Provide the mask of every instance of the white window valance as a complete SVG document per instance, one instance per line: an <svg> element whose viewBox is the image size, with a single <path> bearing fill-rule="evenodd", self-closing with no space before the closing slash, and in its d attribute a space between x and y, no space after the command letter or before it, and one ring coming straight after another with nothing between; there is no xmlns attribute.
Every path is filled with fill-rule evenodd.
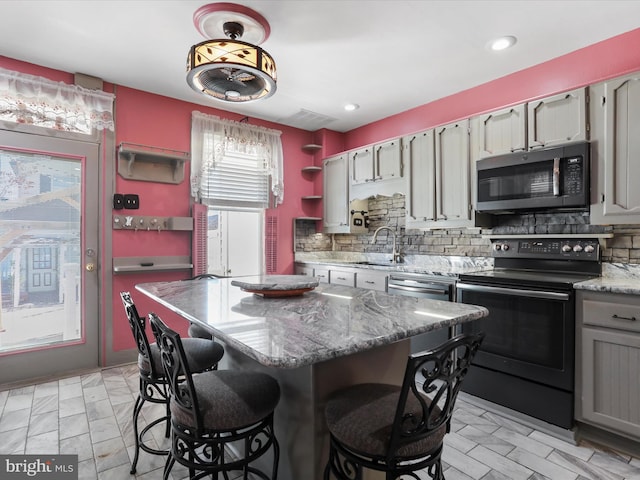
<svg viewBox="0 0 640 480"><path fill-rule="evenodd" d="M191 162L191 194L198 202L221 206L259 208L268 206L268 189L271 184L271 193L277 205L282 203L284 191L282 178L283 164L283 154L280 131L223 119L198 112L192 112Z"/></svg>
<svg viewBox="0 0 640 480"><path fill-rule="evenodd" d="M91 90L78 86L49 80L42 77L34 76L0 68L0 120L87 134L91 134L93 130L114 130L113 109L114 95L103 91Z"/></svg>

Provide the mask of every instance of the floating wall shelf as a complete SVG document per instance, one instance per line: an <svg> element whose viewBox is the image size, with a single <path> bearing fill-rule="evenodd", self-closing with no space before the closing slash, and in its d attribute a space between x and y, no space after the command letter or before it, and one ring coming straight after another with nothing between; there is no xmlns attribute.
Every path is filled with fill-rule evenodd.
<svg viewBox="0 0 640 480"><path fill-rule="evenodd" d="M311 152L314 152L321 149L322 147L322 145L316 144L306 144L301 147L303 150Z"/></svg>
<svg viewBox="0 0 640 480"><path fill-rule="evenodd" d="M315 173L322 171L322 167L316 166L306 166L308 167L303 167L301 170L302 172Z"/></svg>
<svg viewBox="0 0 640 480"><path fill-rule="evenodd" d="M129 143L121 143L118 148L118 174L126 179L173 184L180 184L184 179L185 164L190 158L189 152L185 152Z"/></svg>
<svg viewBox="0 0 640 480"><path fill-rule="evenodd" d="M113 258L113 270L115 274L126 273L132 273L182 270L191 270L193 267L190 256L154 256L152 257L119 257Z"/></svg>

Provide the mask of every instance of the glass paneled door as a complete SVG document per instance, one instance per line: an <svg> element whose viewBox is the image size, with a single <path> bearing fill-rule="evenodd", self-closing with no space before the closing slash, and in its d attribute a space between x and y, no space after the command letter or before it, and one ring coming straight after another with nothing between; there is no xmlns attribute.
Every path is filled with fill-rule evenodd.
<svg viewBox="0 0 640 480"><path fill-rule="evenodd" d="M48 376L95 367L99 365L98 332L98 195L99 190L98 177L99 151L98 144L72 140L0 130L0 363L0 384Z"/></svg>

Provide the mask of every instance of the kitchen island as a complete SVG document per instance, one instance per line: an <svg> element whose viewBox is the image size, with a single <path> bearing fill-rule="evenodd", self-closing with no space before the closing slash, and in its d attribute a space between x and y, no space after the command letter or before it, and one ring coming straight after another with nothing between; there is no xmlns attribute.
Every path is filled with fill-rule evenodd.
<svg viewBox="0 0 640 480"><path fill-rule="evenodd" d="M352 384L371 381L401 384L409 350L409 337L481 318L489 314L485 307L392 295L377 291L324 284L299 296L266 298L246 291L231 284L233 278L137 284L136 289L188 320L210 330L217 340L225 345L225 354L220 368L248 369L266 371L280 382L282 397L276 411L276 432L281 448L279 480L320 479L325 464L328 439L323 415L324 401L333 390Z"/></svg>

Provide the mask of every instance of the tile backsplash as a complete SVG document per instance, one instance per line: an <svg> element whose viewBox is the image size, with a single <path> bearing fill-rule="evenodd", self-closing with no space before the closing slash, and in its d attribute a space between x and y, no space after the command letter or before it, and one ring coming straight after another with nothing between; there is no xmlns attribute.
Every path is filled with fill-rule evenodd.
<svg viewBox="0 0 640 480"><path fill-rule="evenodd" d="M295 248L297 252L332 251L370 253L391 253L391 240L387 241L386 231L381 232L376 243L373 243L373 233L379 226L389 226L397 231L400 250L404 255L441 255L481 257L490 255L490 240L484 236L491 234L578 234L613 233L613 238L605 239L602 257L603 262L640 264L640 226L619 225L605 226L590 225L588 212L554 213L543 213L516 215L503 215L495 217L495 225L491 228L459 228L426 230L406 229L405 224L405 198L402 194L391 197L377 197L369 199L370 231L366 234L340 234L330 235L316 232L316 221L296 221L296 243Z"/></svg>

